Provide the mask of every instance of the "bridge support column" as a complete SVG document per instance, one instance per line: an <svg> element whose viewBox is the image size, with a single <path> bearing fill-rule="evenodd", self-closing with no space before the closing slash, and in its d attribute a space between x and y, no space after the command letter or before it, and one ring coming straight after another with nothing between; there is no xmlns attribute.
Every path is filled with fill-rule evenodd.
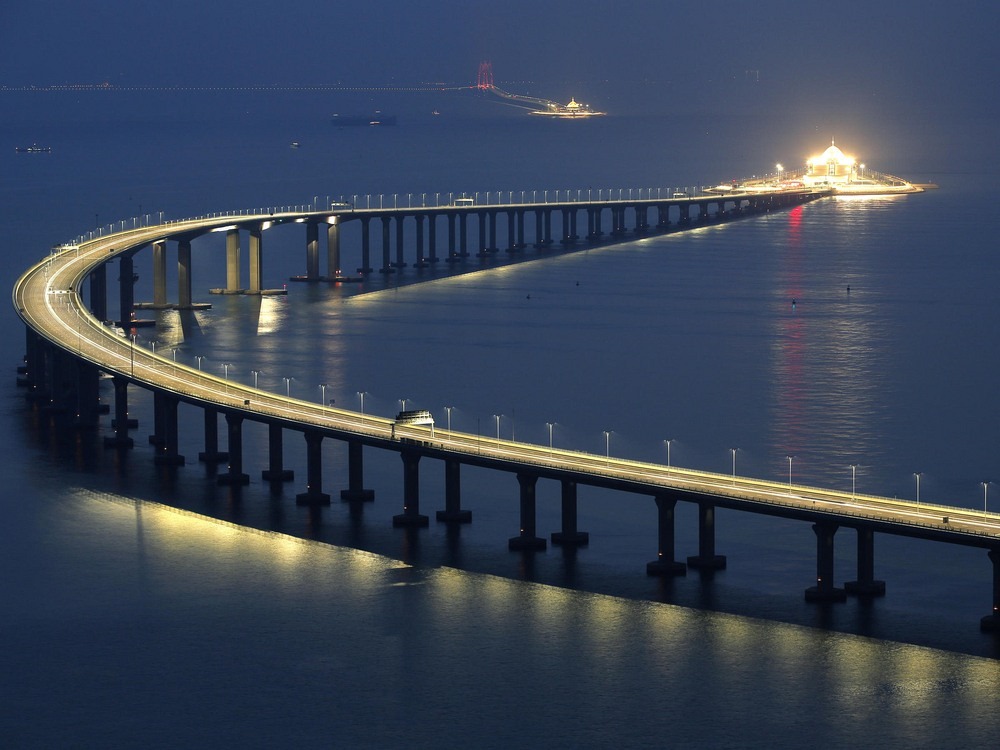
<svg viewBox="0 0 1000 750"><path fill-rule="evenodd" d="M669 215L669 205L666 206L662 205L657 206L657 222L656 229L663 230L670 226Z"/></svg>
<svg viewBox="0 0 1000 750"><path fill-rule="evenodd" d="M407 265L404 259L404 226L405 216L399 214L395 220L395 229L396 227L395 238L396 260L393 265L397 268L405 268Z"/></svg>
<svg viewBox="0 0 1000 750"><path fill-rule="evenodd" d="M165 395L159 392L153 392L153 432L148 437L149 444L156 446L162 445L163 441L164 428L163 425L164 417L163 400Z"/></svg>
<svg viewBox="0 0 1000 750"><path fill-rule="evenodd" d="M518 245L516 239L516 216L514 210L508 210L507 215L507 245L506 252L509 254L515 253L518 249Z"/></svg>
<svg viewBox="0 0 1000 750"><path fill-rule="evenodd" d="M414 267L421 268L427 267L428 263L424 254L424 221L425 217L422 213L415 216L416 228L416 262Z"/></svg>
<svg viewBox="0 0 1000 750"><path fill-rule="evenodd" d="M687 557L687 565L691 568L706 570L720 570L726 568L726 556L715 554L715 506L709 503L699 503L699 555Z"/></svg>
<svg viewBox="0 0 1000 750"><path fill-rule="evenodd" d="M479 249L477 253L477 257L485 257L487 254L487 216L486 212L480 212L478 215L478 225Z"/></svg>
<svg viewBox="0 0 1000 750"><path fill-rule="evenodd" d="M308 221L306 224L306 280L310 282L315 282L319 280L319 242L318 223L314 221Z"/></svg>
<svg viewBox="0 0 1000 750"><path fill-rule="evenodd" d="M469 256L468 247L468 236L467 229L468 213L463 211L459 216L460 228L460 257L465 258Z"/></svg>
<svg viewBox="0 0 1000 750"><path fill-rule="evenodd" d="M161 240L153 243L152 249L153 261L153 306L157 309L163 309L168 307L166 283L166 268L167 264L166 255L166 240Z"/></svg>
<svg viewBox="0 0 1000 750"><path fill-rule="evenodd" d="M589 544L589 533L578 531L577 500L577 482L570 480L561 480L561 531L551 533L551 540L554 545L575 546L583 546Z"/></svg>
<svg viewBox="0 0 1000 750"><path fill-rule="evenodd" d="M578 208L571 208L569 215L569 238L573 244L579 239L577 228Z"/></svg>
<svg viewBox="0 0 1000 750"><path fill-rule="evenodd" d="M227 277L226 293L234 294L242 292L240 273L240 237L238 229L231 229L226 234L226 279Z"/></svg>
<svg viewBox="0 0 1000 750"><path fill-rule="evenodd" d="M447 262L451 263L457 261L456 239L455 232L456 228L455 224L456 216L455 214L447 214L448 228L448 253Z"/></svg>
<svg viewBox="0 0 1000 750"><path fill-rule="evenodd" d="M546 539L536 536L536 485L538 477L532 474L518 473L517 477L520 487L520 534L509 539L508 546L510 550L543 550L547 547Z"/></svg>
<svg viewBox="0 0 1000 750"><path fill-rule="evenodd" d="M337 217L332 217L327 227L327 279L334 280L341 277L341 254L339 224Z"/></svg>
<svg viewBox="0 0 1000 750"><path fill-rule="evenodd" d="M844 589L849 594L861 596L883 596L885 592L885 582L874 578L874 532L871 527L857 527L857 580L845 582Z"/></svg>
<svg viewBox="0 0 1000 750"><path fill-rule="evenodd" d="M542 244L545 246L549 246L553 244L551 226L551 210L543 210L543 237Z"/></svg>
<svg viewBox="0 0 1000 750"><path fill-rule="evenodd" d="M137 421L128 419L128 398L127 394L128 382L125 378L114 376L113 381L115 396L115 416L112 423L115 432L115 436L105 436L104 441L105 447L133 448L133 440L128 435L128 428L137 426Z"/></svg>
<svg viewBox="0 0 1000 750"><path fill-rule="evenodd" d="M133 258L132 253L125 253L120 256L119 269L119 310L120 318L119 325L123 328L128 329L133 325L135 308L134 301L134 290L135 276Z"/></svg>
<svg viewBox="0 0 1000 750"><path fill-rule="evenodd" d="M428 214L428 260L431 264L439 262L438 261L436 246L436 235L437 215L433 214Z"/></svg>
<svg viewBox="0 0 1000 750"><path fill-rule="evenodd" d="M248 237L249 293L254 294L260 294L263 289L263 257L262 236L263 228L259 225L249 229Z"/></svg>
<svg viewBox="0 0 1000 750"><path fill-rule="evenodd" d="M649 226L648 221L648 210L646 206L637 206L634 207L635 219L635 234L639 235L644 234L648 231Z"/></svg>
<svg viewBox="0 0 1000 750"><path fill-rule="evenodd" d="M542 209L535 208L534 212L535 220L535 238L534 247L537 249L544 247L544 234L543 213Z"/></svg>
<svg viewBox="0 0 1000 750"><path fill-rule="evenodd" d="M683 562L675 561L675 513L676 499L663 494L659 494L654 497L658 512L658 555L657 560L647 563L647 575L663 576L686 575L687 567Z"/></svg>
<svg viewBox="0 0 1000 750"><path fill-rule="evenodd" d="M306 442L307 474L307 487L306 492L296 495L296 501L297 505L330 505L330 496L322 491L322 443L323 435L319 432L312 430L306 430L304 434Z"/></svg>
<svg viewBox="0 0 1000 750"><path fill-rule="evenodd" d="M497 235L497 211L490 211L488 215L489 239L489 244L486 251L492 254L498 252Z"/></svg>
<svg viewBox="0 0 1000 750"><path fill-rule="evenodd" d="M217 464L228 460L228 452L220 451L218 445L218 410L211 408L206 408L203 410L204 422L204 440L205 450L199 453L199 461L210 464Z"/></svg>
<svg viewBox="0 0 1000 750"><path fill-rule="evenodd" d="M102 263L93 270L89 277L89 300L91 313L99 320L103 322L107 319L107 265Z"/></svg>
<svg viewBox="0 0 1000 750"><path fill-rule="evenodd" d="M572 244L572 233L570 229L570 209L566 208L561 209L562 225L562 234L561 245L568 245Z"/></svg>
<svg viewBox="0 0 1000 750"><path fill-rule="evenodd" d="M191 241L183 238L178 241L178 309L192 309L192 304L191 251Z"/></svg>
<svg viewBox="0 0 1000 750"><path fill-rule="evenodd" d="M217 477L217 484L224 485L240 486L249 484L249 476L243 472L242 453L242 431L243 415L228 412L225 416L227 425L228 439L228 473Z"/></svg>
<svg viewBox="0 0 1000 750"><path fill-rule="evenodd" d="M392 520L393 526L423 527L428 525L428 516L419 514L419 466L420 454L411 450L404 450L400 452L403 465L403 480L404 490L403 513L394 515Z"/></svg>
<svg viewBox="0 0 1000 750"><path fill-rule="evenodd" d="M271 422L268 426L269 441L268 439L269 467L262 471L262 480L274 482L291 481L294 477L294 472L283 468L283 431L281 426Z"/></svg>
<svg viewBox="0 0 1000 750"><path fill-rule="evenodd" d="M341 491L341 498L345 501L374 501L374 490L364 488L363 469L363 444L356 440L348 440L348 489Z"/></svg>
<svg viewBox="0 0 1000 750"><path fill-rule="evenodd" d="M516 246L518 249L522 249L526 248L525 237L525 211L521 209L516 212L517 222L517 237Z"/></svg>
<svg viewBox="0 0 1000 750"><path fill-rule="evenodd" d="M437 511L436 516L438 521L450 523L466 523L471 522L471 511L461 509L460 479L460 462L453 459L445 459L445 509Z"/></svg>
<svg viewBox="0 0 1000 750"><path fill-rule="evenodd" d="M390 259L390 227L391 217L387 216L382 216L382 266L379 270L380 273L387 274L392 273L393 270Z"/></svg>
<svg viewBox="0 0 1000 750"><path fill-rule="evenodd" d="M1000 548L993 548L987 553L992 564L993 596L992 612L981 619L981 630L988 632L996 632L1000 631Z"/></svg>
<svg viewBox="0 0 1000 750"><path fill-rule="evenodd" d="M178 453L178 408L179 402L177 398L163 393L159 399L160 424L158 432L159 438L154 459L155 464L181 466L185 463L184 456Z"/></svg>
<svg viewBox="0 0 1000 750"><path fill-rule="evenodd" d="M836 524L821 522L812 525L817 539L817 568L816 585L805 590L806 601L817 602L844 601L847 593L841 588L834 587L834 536L838 528Z"/></svg>
<svg viewBox="0 0 1000 750"><path fill-rule="evenodd" d="M101 411L99 391L99 371L88 362L75 359L74 364L76 369L75 388L76 402L74 426L81 428L95 427L98 423L98 417Z"/></svg>
<svg viewBox="0 0 1000 750"><path fill-rule="evenodd" d="M365 216L361 219L362 229L362 265L356 271L365 275L372 273L373 269L371 266L370 257L370 217Z"/></svg>

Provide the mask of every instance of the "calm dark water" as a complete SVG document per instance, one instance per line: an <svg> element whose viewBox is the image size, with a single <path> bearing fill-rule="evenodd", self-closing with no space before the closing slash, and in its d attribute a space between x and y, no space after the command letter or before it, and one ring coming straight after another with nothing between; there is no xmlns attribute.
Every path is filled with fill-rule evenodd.
<svg viewBox="0 0 1000 750"><path fill-rule="evenodd" d="M889 594L876 602L813 608L801 599L814 574L814 537L808 525L720 511L717 544L730 566L712 578L649 579L643 566L656 555L655 509L650 498L580 488L580 523L592 536L588 548L524 556L506 551L506 539L518 532L515 478L469 469L463 472L463 499L475 522L456 531L435 524L414 534L389 525L401 504L401 470L395 455L366 452L366 479L377 499L360 510L339 503L315 513L294 504L306 471L299 438L286 436L286 461L298 479L274 490L257 479L267 457L266 431L247 425L245 464L255 481L238 496L216 486L195 455L201 447L201 414L181 409L188 465L175 472L154 467L147 446L149 403L137 393L137 449L121 458L98 447L100 434L67 434L30 409L12 384L24 337L9 309L2 350L11 374L2 409L6 477L0 549L5 568L1 683L7 699L0 728L13 746L352 745L365 746L513 745L730 747L796 745L807 732L827 745L981 745L996 735L1000 688L997 642L977 630L991 603L986 553L879 536L875 567ZM253 299L208 297L225 273L219 240L197 242L196 295L214 308L188 316L161 312L143 339L230 377L312 400L325 397L387 416L405 399L466 431L508 436L545 443L550 421L556 445L603 453L607 430L612 454L665 462L668 438L673 463L726 473L735 446L739 473L783 479L791 455L794 480L847 489L856 463L858 491L913 497L916 471L926 501L981 508L982 481L1000 477L995 293L999 280L988 191L996 155L956 154L947 173L941 159L890 149L862 156L876 168L942 184L943 189L901 199L821 201L791 212L445 279L414 270L343 291L290 283L288 297ZM291 97L283 115L240 101L80 101L66 119L67 103L20 95L0 129L5 238L1 277L7 285L50 246L103 223L161 210L173 218L232 208L300 204L339 195L408 193L635 188L709 183L806 156L779 150L781 139L749 145L717 123L708 149L696 118L610 118L594 123L537 123L529 118L487 117L466 101L434 118L409 101L397 129L330 131L320 105ZM304 237L286 228L265 234L267 286L279 286L304 269ZM558 485L540 482L538 529L544 535L559 527ZM442 467L422 463L423 512L443 507ZM346 484L344 449L327 440L324 485L332 493ZM678 513L678 555L696 551L696 518L683 506ZM837 578L853 578L854 537L838 534ZM15 159L12 146L35 140L54 146L51 156ZM150 297L149 271L139 263L138 298ZM357 263L355 236L346 229L347 268Z"/></svg>

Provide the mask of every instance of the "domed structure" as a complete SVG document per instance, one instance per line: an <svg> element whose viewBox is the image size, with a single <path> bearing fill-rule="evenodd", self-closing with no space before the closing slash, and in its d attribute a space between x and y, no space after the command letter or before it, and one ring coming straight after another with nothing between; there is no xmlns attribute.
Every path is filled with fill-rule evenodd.
<svg viewBox="0 0 1000 750"><path fill-rule="evenodd" d="M851 182L855 175L855 158L846 155L831 140L831 145L821 155L813 157L807 160L804 181L807 185L827 184L834 185L840 185Z"/></svg>

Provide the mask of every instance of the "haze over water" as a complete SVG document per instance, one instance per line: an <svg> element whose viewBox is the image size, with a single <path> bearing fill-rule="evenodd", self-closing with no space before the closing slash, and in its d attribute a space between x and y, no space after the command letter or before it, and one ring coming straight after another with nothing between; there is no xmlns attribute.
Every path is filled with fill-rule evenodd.
<svg viewBox="0 0 1000 750"><path fill-rule="evenodd" d="M661 581L644 575L657 550L652 498L580 488L580 524L592 541L574 554L553 547L533 557L507 552L506 539L517 533L517 482L509 475L463 469L463 505L473 511L472 525L407 532L389 525L401 505L401 465L395 454L366 451L366 482L377 498L360 511L338 503L315 513L294 504L306 478L301 439L285 435L286 460L297 480L273 491L258 479L267 457L266 430L246 425L244 464L253 481L238 497L217 486L195 456L202 447L200 412L182 407L184 467L174 472L151 463L149 399L137 392L136 449L120 458L98 446L101 435L61 433L27 405L12 381L24 348L22 327L8 309L2 444L7 478L0 543L5 569L2 732L15 746L285 744L374 746L541 743L560 745L778 746L799 744L806 732L830 745L982 745L996 735L1000 688L996 641L977 630L990 605L990 569L984 551L878 536L875 575L888 583L885 599L817 608L801 600L815 573L815 540L808 524L719 511L717 545L729 567L711 579ZM214 307L187 317L162 312L144 337L231 377L281 392L316 401L321 382L336 402L391 416L405 399L463 431L502 435L544 444L552 421L556 446L603 453L608 429L611 454L663 462L668 438L674 464L727 473L735 446L739 473L782 480L791 454L794 481L848 490L856 463L858 491L912 498L916 471L926 501L981 508L983 479L1000 479L995 290L992 172L969 141L954 144L953 169L917 150L863 152L838 134L837 144L877 168L942 189L898 199L820 201L789 212L418 284L394 285L432 277L409 267L381 290L382 279L342 290L289 283L289 296L258 299L208 296L225 276L221 240L196 241L195 297ZM672 187L762 173L826 148L829 136L783 151L780 118L771 123L769 139L748 143L738 123L713 121L708 139L698 118L620 116L582 124L484 116L476 103L407 112L397 128L334 130L303 106L282 116L213 118L166 96L114 105L120 118L94 109L71 127L52 117L65 104L25 97L2 142L45 141L55 152L31 159L0 148L6 239L2 280L9 285L51 246L104 222L164 210L168 218L369 193L411 193ZM286 227L265 234L265 285L278 287L304 270L304 234ZM443 471L430 460L421 462L422 512L443 507ZM559 527L558 484L539 482L538 530L546 536ZM324 488L335 495L346 484L344 448L325 440ZM677 524L678 557L696 552L696 516L681 504ZM854 534L837 534L837 580L854 578ZM138 262L137 299L152 296L147 258ZM345 229L345 266L359 265L354 230Z"/></svg>

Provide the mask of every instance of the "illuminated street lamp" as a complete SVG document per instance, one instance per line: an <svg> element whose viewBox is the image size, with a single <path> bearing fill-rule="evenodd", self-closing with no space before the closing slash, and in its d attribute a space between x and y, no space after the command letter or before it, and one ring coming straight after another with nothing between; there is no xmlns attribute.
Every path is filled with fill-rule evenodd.
<svg viewBox="0 0 1000 750"><path fill-rule="evenodd" d="M549 449L552 450L553 448L553 428L555 423L547 422L546 421L546 425L548 429L549 445Z"/></svg>
<svg viewBox="0 0 1000 750"><path fill-rule="evenodd" d="M611 431L602 431L605 438L606 446L606 464L609 464L610 460L610 437Z"/></svg>
<svg viewBox="0 0 1000 750"><path fill-rule="evenodd" d="M198 371L199 370L200 372L202 368L202 362L205 357L204 355L195 355L196 362Z"/></svg>
<svg viewBox="0 0 1000 750"><path fill-rule="evenodd" d="M259 370L251 370L253 377L253 385L254 389L258 389L258 379L260 372Z"/></svg>
<svg viewBox="0 0 1000 750"><path fill-rule="evenodd" d="M326 392L327 384L322 382L319 386L321 393L321 399L320 403L324 406L326 405Z"/></svg>
<svg viewBox="0 0 1000 750"><path fill-rule="evenodd" d="M493 417L495 419L496 427L496 436L498 448L500 443L500 423L501 415L494 414Z"/></svg>
<svg viewBox="0 0 1000 750"><path fill-rule="evenodd" d="M790 488L792 484L792 461L794 457L793 455L787 455L786 458L788 461L788 482Z"/></svg>
<svg viewBox="0 0 1000 750"><path fill-rule="evenodd" d="M293 378L291 377L284 377L282 378L286 385L286 397L290 398L290 384Z"/></svg>
<svg viewBox="0 0 1000 750"><path fill-rule="evenodd" d="M666 439L663 441L666 446L667 454L667 468L669 473L671 466L671 444L676 440L672 439Z"/></svg>
<svg viewBox="0 0 1000 750"><path fill-rule="evenodd" d="M451 406L444 406L447 417L447 429L450 435L451 431L451 414L453 407Z"/></svg>
<svg viewBox="0 0 1000 750"><path fill-rule="evenodd" d="M917 472L913 474L916 480L916 502L919 507L920 501L920 477L922 476L922 472Z"/></svg>
<svg viewBox="0 0 1000 750"><path fill-rule="evenodd" d="M856 470L858 466L857 464L851 464L850 467L852 470L852 501L855 497L856 491Z"/></svg>
<svg viewBox="0 0 1000 750"><path fill-rule="evenodd" d="M730 449L732 456L732 474L733 484L735 484L736 472L736 455L739 448L732 448Z"/></svg>
<svg viewBox="0 0 1000 750"><path fill-rule="evenodd" d="M365 411L364 403L364 399L366 392L362 391L357 393L360 398L360 411L362 419L364 419Z"/></svg>

